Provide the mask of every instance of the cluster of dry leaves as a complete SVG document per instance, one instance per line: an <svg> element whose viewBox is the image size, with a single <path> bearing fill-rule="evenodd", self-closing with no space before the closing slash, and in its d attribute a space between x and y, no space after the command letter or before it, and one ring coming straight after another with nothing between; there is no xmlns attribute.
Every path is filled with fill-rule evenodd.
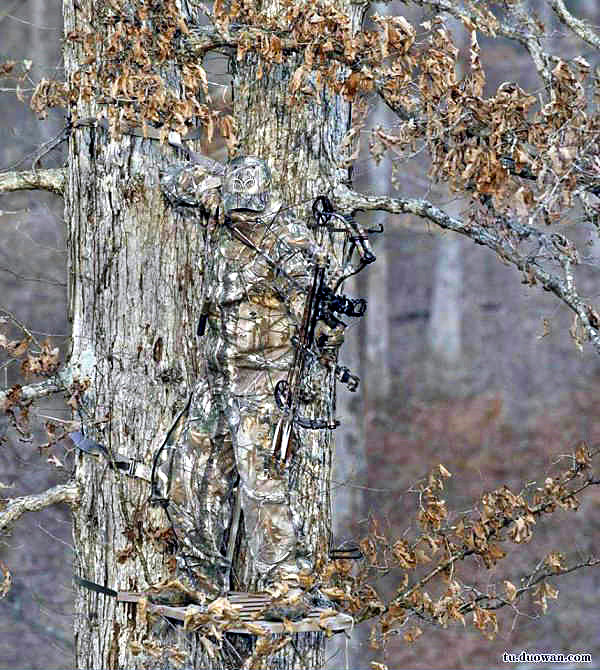
<svg viewBox="0 0 600 670"><path fill-rule="evenodd" d="M427 23L427 28L434 29L428 40L429 49L413 64L419 71L417 95L407 101L398 93L393 104L403 109L407 118L393 134L377 127L373 133L371 146L374 156L379 159L387 149L400 157L415 151L420 142L426 147L431 160L430 176L446 181L454 190L469 193L477 200L490 200L496 213L524 217L530 224L539 219L544 223L566 222L566 214L573 204L573 194L593 193L600 183L598 160L600 123L597 111L588 113L590 65L581 57L568 63L560 59L551 71L547 102L541 106L537 97L526 92L517 83L505 82L489 98L484 95L485 79L476 32L471 33L471 71L460 81L456 76L459 51L444 24L439 20ZM591 89L594 96L598 95L598 78Z"/></svg>
<svg viewBox="0 0 600 670"><path fill-rule="evenodd" d="M27 379L33 376L50 377L55 374L59 366L59 349L52 346L51 342L47 339L40 343L29 333L25 333L22 339L10 340L5 333L0 332L0 351L6 359L5 366L18 361L20 373ZM17 384L4 393L0 402L0 407L9 417L13 425L22 436L29 436L29 412L32 401L22 398L22 387Z"/></svg>
<svg viewBox="0 0 600 670"><path fill-rule="evenodd" d="M547 608L547 600L558 597L558 590L548 579L574 570L574 566L563 564L564 557L557 551L550 552L541 564L517 586L506 579L501 585L490 583L486 592L480 591L461 578L461 565L471 562L488 569L511 555L511 547L530 542L538 521L558 510L576 510L579 504L579 495L589 487L600 483L591 470L593 454L583 441L567 459L568 467L545 480L541 486L530 485L526 491L514 493L507 486L483 494L471 513L451 520L441 495L450 473L440 464L418 488L418 530L413 537L391 537L373 520L369 534L360 542L364 559L358 568L349 561L337 561L324 565L319 578L323 592L359 621L376 617L371 636L372 647L378 648L393 636L402 635L405 641L412 642L423 633L418 623L445 627L456 622L473 626L492 640L500 629L496 610L506 606L516 612L519 600L528 595L543 614ZM372 586L376 575L391 574L396 576L396 594L386 603ZM584 565L596 564L596 559L589 559Z"/></svg>
<svg viewBox="0 0 600 670"><path fill-rule="evenodd" d="M29 333L25 334L23 338L18 340L10 340L5 333L0 332L0 352L4 352L8 359L7 363L20 361L20 374L27 379L33 376L49 377L55 374L58 369L60 361L59 348L53 346L48 338L40 343Z"/></svg>
<svg viewBox="0 0 600 670"><path fill-rule="evenodd" d="M495 37L500 25L495 15L479 2L459 17L471 32L470 71L463 79L457 78L459 51L440 15L415 27L402 16L373 16L371 29L357 30L348 14L326 0L308 3L280 2L277 12L246 0L217 0L209 13L213 32L201 32L186 23L174 1L122 3L115 0L102 4L98 18L104 25L104 35L91 25L65 37L80 46L79 67L70 82L41 81L30 102L40 116L51 106L73 106L78 99L93 103L94 113L109 118L113 131L118 134L121 121L162 128L165 139L170 129L183 133L192 125L203 124L209 142L217 128L228 139L236 134L231 117L222 112L209 96L207 74L200 63L202 54L217 47L230 47L238 61L259 55L258 77L274 64L289 63L295 68L290 80L290 96L317 95L324 86L356 103L377 91L403 121L392 131L375 128L371 140L371 152L378 161L387 150L401 158L423 145L431 158L430 176L448 182L451 187L492 203L497 214L510 212L531 222L538 218L547 223L564 221L576 195L583 196L584 206L596 209L585 196L600 190L600 124L595 104L598 99L598 75L590 82L590 65L581 57L568 62L554 58L545 96L533 96L511 81L500 85L493 96L484 95L485 77L476 31Z"/></svg>
<svg viewBox="0 0 600 670"><path fill-rule="evenodd" d="M492 203L496 214L510 214L547 223L564 221L576 195L583 196L583 205L596 211L588 196L600 191L599 118L595 107L598 97L598 76L590 80L591 66L581 57L568 62L554 58L545 95L536 97L510 81L500 85L493 95L485 96L485 74L481 63L477 31L494 37L499 29L499 19L481 3L469 4L469 11L459 16L471 34L470 70L463 79L457 78L459 51L440 15L415 27L402 16L373 16L371 29L357 30L348 14L326 0L308 3L280 2L276 13L269 5L243 0L218 0L208 13L213 27L200 33L196 27L187 25L174 0L158 3L141 0L131 4L113 0L102 5L98 19L104 23L104 35L91 26L65 36L80 47L79 66L71 81L63 83L45 80L40 82L30 102L40 116L51 105L71 106L80 99L91 102L97 114L108 117L115 133L123 121L162 128L165 139L170 129L182 133L200 121L210 141L216 129L229 138L236 135L231 116L224 114L210 98L206 73L200 63L202 54L217 47L230 47L238 61L259 55L258 77L274 64L289 63L295 69L290 79L290 96L316 96L324 86L356 103L377 91L403 121L392 131L377 127L372 133L371 150L377 160L388 150L400 159L424 145L431 160L430 176L448 182L451 187Z"/></svg>
<svg viewBox="0 0 600 670"><path fill-rule="evenodd" d="M157 3L144 0L134 3L122 3L115 0L100 5L96 19L104 25L101 32L90 24L79 30L71 30L65 37L77 48L79 66L68 82L41 80L32 97L31 106L41 118L49 107L62 106L70 108L72 123L77 122L76 103L83 101L90 104L90 114L108 119L112 133L118 136L127 123L145 127L149 124L164 131L164 141L171 129L183 134L198 122L205 128L207 140L211 142L217 123L225 135L231 132L231 118L212 106L205 70L194 56L186 55L181 48L182 40L189 34L189 30L174 0Z"/></svg>
<svg viewBox="0 0 600 670"><path fill-rule="evenodd" d="M58 379L59 369L62 363L59 349L47 338L41 342L18 321L11 316L0 318L6 330L0 333L0 352L2 367L7 368L13 365L18 366L19 373L27 381L41 378L49 382L49 393L64 387ZM0 410L8 417L10 424L24 441L32 441L31 411L37 397L35 393L31 397L27 386L15 384L0 394ZM52 421L46 421L45 425L48 441L38 447L40 452L46 455L47 462L59 468L63 468L64 464L56 455L53 450L67 435L72 426L77 426L76 422L58 425ZM89 383L76 379L64 390L67 404L75 412ZM10 323L15 327L23 331L21 339L11 339L7 334ZM0 435L0 442L5 439L5 435Z"/></svg>
<svg viewBox="0 0 600 670"><path fill-rule="evenodd" d="M495 214L512 214L534 223L538 218L544 223L565 222L575 195L582 196L584 206L595 208L586 196L600 191L600 123L597 111L599 76L591 77L591 67L583 57L566 62L555 57L547 72L548 86L544 96L530 95L514 82L503 82L492 96L484 95L485 77L476 31L495 37L500 27L497 17L481 3L468 3L469 11L460 16L466 28L471 31L470 70L462 80L457 77L459 50L440 15L415 27L402 16L374 16L371 30L354 30L348 15L326 0L309 4L285 2L278 14L256 8L257 2L216 1L212 17L217 35L236 49L238 61L249 53L260 54L259 75L274 63L296 63L290 83L290 95L317 95L324 85L355 103L377 91L403 120L392 132L377 127L372 134L371 151L377 160L388 150L401 159L421 145L427 149L431 162L430 176L448 182L451 187L493 204Z"/></svg>

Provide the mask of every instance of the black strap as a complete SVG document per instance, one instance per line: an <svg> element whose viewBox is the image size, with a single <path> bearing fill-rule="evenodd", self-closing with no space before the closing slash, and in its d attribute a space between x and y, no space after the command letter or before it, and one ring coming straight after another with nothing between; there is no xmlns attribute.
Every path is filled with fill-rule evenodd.
<svg viewBox="0 0 600 670"><path fill-rule="evenodd" d="M359 547L353 546L346 549L331 549L329 553L329 557L333 560L358 560L363 558L363 555Z"/></svg>
<svg viewBox="0 0 600 670"><path fill-rule="evenodd" d="M136 477L150 481L150 473L149 468L142 463L133 459L118 459L112 458L105 446L99 443L93 441L85 437L81 430L69 433L69 436L77 448L84 453L95 456L101 456L105 458L109 466L113 469L121 471L130 476Z"/></svg>
<svg viewBox="0 0 600 670"><path fill-rule="evenodd" d="M96 583L82 578L76 575L73 575L75 582L81 586L90 590L93 591L116 598L118 594L117 591L105 586L100 585Z"/></svg>

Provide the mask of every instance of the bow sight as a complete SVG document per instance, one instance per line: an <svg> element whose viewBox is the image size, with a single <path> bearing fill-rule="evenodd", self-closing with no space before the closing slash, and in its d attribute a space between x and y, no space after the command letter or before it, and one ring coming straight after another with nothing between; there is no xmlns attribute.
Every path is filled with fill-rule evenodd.
<svg viewBox="0 0 600 670"><path fill-rule="evenodd" d="M350 298L343 294L333 294L330 288L325 287L323 291L323 298L330 310L350 317L361 317L367 312L367 301L363 298Z"/></svg>
<svg viewBox="0 0 600 670"><path fill-rule="evenodd" d="M367 312L367 303L366 299L360 298L351 298L343 294L335 294L332 289L325 285L321 285L317 296L316 315L316 320L325 322L329 327L334 328L341 326L345 328L347 324L340 320L334 313L351 317L361 317ZM321 335L317 340L317 345L320 349L326 344L327 336Z"/></svg>

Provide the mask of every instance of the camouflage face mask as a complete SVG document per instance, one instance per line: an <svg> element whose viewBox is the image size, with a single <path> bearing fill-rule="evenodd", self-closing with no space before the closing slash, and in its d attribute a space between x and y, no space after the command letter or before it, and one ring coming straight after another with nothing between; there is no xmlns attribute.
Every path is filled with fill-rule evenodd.
<svg viewBox="0 0 600 670"><path fill-rule="evenodd" d="M230 162L227 166L222 191L223 212L227 215L234 211L242 211L263 212L268 208L270 197L271 175L267 164L261 159L254 157L238 157Z"/></svg>

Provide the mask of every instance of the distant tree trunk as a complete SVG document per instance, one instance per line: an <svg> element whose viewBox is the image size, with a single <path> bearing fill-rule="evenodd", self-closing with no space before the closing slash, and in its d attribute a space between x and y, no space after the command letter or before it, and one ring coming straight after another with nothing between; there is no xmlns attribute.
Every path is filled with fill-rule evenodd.
<svg viewBox="0 0 600 670"><path fill-rule="evenodd" d="M375 241L374 250L378 261L367 270L368 302L369 317L367 321L367 329L365 355L365 379L368 396L368 411L384 421L392 383L389 357L390 349L390 311L387 291L389 278L388 267L388 252L384 244L379 244ZM369 181L371 186L368 190L380 194L388 194L389 190L386 186L386 181L389 177L389 171L384 172L384 168L380 166L373 169L374 175ZM385 223L387 216L383 213L378 213L369 220L369 226L375 227Z"/></svg>
<svg viewBox="0 0 600 670"><path fill-rule="evenodd" d="M333 473L334 489L332 497L333 503L334 537L338 543L356 541L357 524L364 512L362 486L366 484L366 464L364 418L364 396L360 385L356 393L341 393L337 401L337 413L342 423L336 431L334 469ZM361 328L359 323L353 323L351 328L346 331L342 358L341 362L350 368L353 373L361 377L361 384L365 375L364 364L361 360ZM358 283L355 277L346 281L345 288L349 295L358 295Z"/></svg>
<svg viewBox="0 0 600 670"><path fill-rule="evenodd" d="M463 261L461 253L461 240L453 234L444 234L439 237L437 244L437 258L434 270L431 314L428 326L428 341L431 357L428 363L429 368L428 375L430 385L443 392L456 391L455 385L462 361L462 344L461 329L462 311Z"/></svg>
<svg viewBox="0 0 600 670"><path fill-rule="evenodd" d="M463 306L462 292L463 282L463 261L461 255L462 242L459 236L451 233L440 235L437 242L437 259L433 274L433 286L427 336L429 351L426 364L428 385L432 391L453 394L458 392L457 382L461 373L463 349L461 329ZM460 27L456 44L464 50L468 43L466 31ZM463 54L463 59L457 63L457 75L458 79L466 73L462 63L468 54ZM460 213L460 200L455 204L450 204L446 209L452 215Z"/></svg>
<svg viewBox="0 0 600 670"><path fill-rule="evenodd" d="M390 358L390 309L388 297L389 269L389 252L381 240L374 240L373 248L378 260L366 272L368 308L364 354L364 390L366 401L366 410L370 424L381 427L385 424L388 414L387 405L389 401L392 384ZM389 171L383 164L373 169L374 175L369 180L369 191L378 194L390 194L386 182L389 178ZM385 213L376 213L368 222L370 227L376 227L386 222L387 217Z"/></svg>
<svg viewBox="0 0 600 670"><path fill-rule="evenodd" d="M361 334L363 329L356 323L346 331L341 362L350 368L353 373L361 376L361 385L356 393L340 393L337 403L337 413L342 423L335 433L335 444L332 480L333 536L336 546L347 547L356 543L361 531L360 523L365 516L365 502L364 487L367 483L368 477L365 437L365 416L364 397L362 386L365 375L361 354ZM360 628L352 632L350 641L341 635L336 636L332 644L327 646L327 656L331 658L327 667L333 670L344 667L347 654L350 667L362 667L361 655L364 638ZM350 295L359 295L358 280L353 277L345 283L345 291Z"/></svg>
<svg viewBox="0 0 600 670"><path fill-rule="evenodd" d="M389 360L390 342L390 310L387 292L389 279L388 264L388 252L385 244L377 243L382 241L376 238L374 242L374 251L377 257L377 262L369 268L366 274L369 316L366 327L365 368L365 383L368 401L368 412L375 414L382 419L386 418L385 405L388 400L391 387L391 368ZM379 164L371 163L365 182L366 190L377 195L389 195L391 191L391 165L387 156ZM384 126L393 122L384 105L380 103L373 114L372 126ZM375 227L386 222L387 216L382 212L377 212L369 219L369 226Z"/></svg>
<svg viewBox="0 0 600 670"><path fill-rule="evenodd" d="M172 152L153 141L125 135L121 139L110 138L102 128L79 127L71 136L65 209L69 255L69 313L73 329L72 363L91 384L82 391L79 415L92 437L116 452L148 464L201 371L194 334L200 310L201 262L201 236L196 225L175 221L159 190L159 170L173 160ZM324 92L320 100L290 101L289 83L298 63L291 61L265 68L259 79L259 59L250 53L234 65L234 113L241 140L241 153L258 155L269 162L285 206L299 206L299 214L307 216L313 199L348 178L348 171L337 164L336 150L348 128L350 108L341 98ZM169 575L171 563L157 536L168 527L162 510L150 507L147 483L119 475L91 457L77 456L77 477L85 496L74 514L75 571L78 576L117 590L139 591ZM76 585L76 668L161 667L170 662L169 647L185 652L186 667L209 668L239 667L241 658L224 643L212 659L198 637L172 625L150 626L137 605L127 605ZM310 551L321 555L329 549L331 431L312 431L302 449L296 492L306 507L305 528ZM265 661L269 668L320 667L323 661L324 635L317 632L297 635L294 649L289 646ZM103 48L110 25L99 16L94 0L64 0L65 34L89 26L101 35L98 50ZM65 70L69 82L80 65L81 50L76 41L65 41ZM248 588L256 577L248 552L235 558L241 589ZM95 116L98 110L81 96L77 101L76 118ZM240 651L251 649L246 636L233 636ZM308 463L311 453L321 453L318 463ZM133 2L121 2L121 12L133 8Z"/></svg>

